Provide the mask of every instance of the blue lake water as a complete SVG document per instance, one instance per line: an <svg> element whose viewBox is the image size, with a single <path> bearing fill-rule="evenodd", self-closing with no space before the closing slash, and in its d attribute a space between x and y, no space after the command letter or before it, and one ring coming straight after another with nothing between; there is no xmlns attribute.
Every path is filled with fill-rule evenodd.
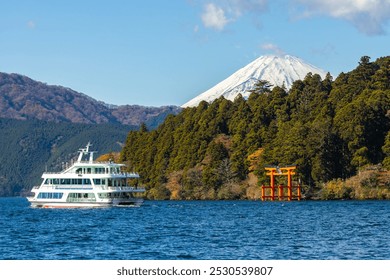
<svg viewBox="0 0 390 280"><path fill-rule="evenodd" d="M189 259L215 259L219 260L242 259L312 260L343 259L355 260L390 259L390 201L311 201L289 202L231 201L147 201L139 208L69 209L32 209L24 198L0 198L0 259L27 259L50 260L57 259L128 260L133 259L142 260L153 259L166 260Z"/></svg>

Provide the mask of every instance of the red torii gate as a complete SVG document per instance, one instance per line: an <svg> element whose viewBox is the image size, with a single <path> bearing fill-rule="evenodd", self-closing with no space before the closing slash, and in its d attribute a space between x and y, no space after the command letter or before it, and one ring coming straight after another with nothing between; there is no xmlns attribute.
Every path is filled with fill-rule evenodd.
<svg viewBox="0 0 390 280"><path fill-rule="evenodd" d="M270 176L270 186L266 186L262 185L262 201L269 199L273 201L277 198L279 200L284 200L287 198L288 202L294 199L301 200L301 189L300 185L294 186L292 184L292 175L297 174L293 171L296 169L296 166L291 166L287 167L265 167L265 170L268 171L267 176ZM287 176L287 186L278 185L278 193L279 194L275 195L276 186L275 185L275 176ZM266 194L266 189L270 189L270 194ZM287 195L284 195L284 191L287 187ZM296 189L296 193L293 192L294 189Z"/></svg>

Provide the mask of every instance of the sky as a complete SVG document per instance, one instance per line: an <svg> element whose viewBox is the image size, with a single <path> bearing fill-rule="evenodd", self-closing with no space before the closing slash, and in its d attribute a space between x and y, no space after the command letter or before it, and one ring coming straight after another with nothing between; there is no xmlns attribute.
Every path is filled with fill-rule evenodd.
<svg viewBox="0 0 390 280"><path fill-rule="evenodd" d="M0 72L21 74L50 85L60 85L83 93L103 102L116 105L136 105L150 106L181 105L210 88L262 55L272 54L297 56L305 61L329 72L336 78L339 73L354 70L362 56L370 56L371 60L390 55L390 0L185 0L97 0L93 1L85 0L39 0L22 0L10 1L0 0Z"/></svg>

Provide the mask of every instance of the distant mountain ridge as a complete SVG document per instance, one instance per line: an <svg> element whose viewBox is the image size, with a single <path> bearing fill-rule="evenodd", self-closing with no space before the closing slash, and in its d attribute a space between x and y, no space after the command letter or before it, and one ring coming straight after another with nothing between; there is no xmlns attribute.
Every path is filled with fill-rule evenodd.
<svg viewBox="0 0 390 280"><path fill-rule="evenodd" d="M239 94L245 97L249 97L249 91L253 89L255 84L259 80L265 80L269 82L274 86L285 86L288 91L295 80L303 80L308 73L319 74L323 79L326 75L326 71L305 62L301 59L290 55L279 56L275 55L268 55L260 57L239 70L210 89L197 96L183 105L181 107L192 107L196 106L202 101L211 102L220 97L223 96L227 99L233 101L235 97Z"/></svg>
<svg viewBox="0 0 390 280"><path fill-rule="evenodd" d="M144 122L150 127L155 127L169 114L177 114L181 109L176 106L147 107L136 105L124 105L120 106L107 104L96 100L84 94L62 86L48 85L44 83L36 81L20 74L9 74L0 72L0 118L8 118L22 120L34 119L47 121L92 124L101 124L108 123L128 125L139 125Z"/></svg>

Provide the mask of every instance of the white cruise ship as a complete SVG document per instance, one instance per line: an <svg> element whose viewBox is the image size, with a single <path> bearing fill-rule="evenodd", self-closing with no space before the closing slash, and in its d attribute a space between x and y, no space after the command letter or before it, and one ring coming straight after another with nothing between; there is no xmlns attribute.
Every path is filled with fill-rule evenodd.
<svg viewBox="0 0 390 280"><path fill-rule="evenodd" d="M42 176L43 181L40 186L34 186L31 191L32 195L27 197L32 207L53 208L86 207L128 206L139 206L143 203L143 199L139 196L146 190L143 188L129 185L129 179L139 178L138 173L129 173L122 170L125 165L112 162L96 162L93 157L95 152L90 150L91 145L89 142L85 148L80 149L78 159L69 167L60 172L54 173L45 172Z"/></svg>

